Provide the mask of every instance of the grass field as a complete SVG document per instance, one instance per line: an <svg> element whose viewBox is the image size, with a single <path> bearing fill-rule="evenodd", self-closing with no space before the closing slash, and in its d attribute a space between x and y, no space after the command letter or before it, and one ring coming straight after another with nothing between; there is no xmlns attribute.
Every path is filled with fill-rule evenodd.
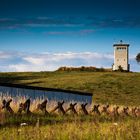
<svg viewBox="0 0 140 140"><path fill-rule="evenodd" d="M68 90L84 91L93 93L93 101L97 103L122 104L120 105L140 105L140 100L139 102L140 96L140 73L136 73L106 72L77 72L71 71L73 72L66 72L68 71L63 72L59 71L61 72L43 72L13 73L0 73L0 82L12 83L28 85L43 87L55 88L70 89Z"/></svg>
<svg viewBox="0 0 140 140"><path fill-rule="evenodd" d="M78 115L70 114L72 113L63 115L62 114L58 114L58 112L52 113L48 115L44 115L44 113L37 110L36 109L38 103L43 102L39 100L37 100L33 101L31 105L30 111L33 113L29 114L25 114L24 111L22 114L18 114L17 111L19 106L19 102L23 102L21 97L18 101L18 102L13 101L10 105L14 111L16 113L12 114L9 113L5 110L1 109L2 105L2 102L0 105L0 140L12 140L10 139L19 140L139 140L140 138L140 116L133 116L131 113L131 109L129 112L129 116L125 115L122 111L122 106L119 111L119 116L113 115L112 113L109 115L102 113L99 115L94 112L89 114L90 115L85 115L81 112L78 111L78 108L76 109L78 112ZM47 110L50 112L55 106L57 102L50 102L47 106ZM92 109L93 105L91 105L87 107L88 113ZM113 108L112 104L109 109L110 113ZM68 108L67 104L64 108L64 109ZM100 108L100 112L101 110L103 108Z"/></svg>
<svg viewBox="0 0 140 140"><path fill-rule="evenodd" d="M55 119L51 122L53 123L45 123L44 125L40 125L38 120L35 125L31 125L23 123L21 125L5 127L4 128L0 128L0 140L12 140L10 139L17 140L139 140L140 138L140 119L134 119L126 118L123 120L112 121L108 121L100 120L99 118L91 117L85 117L85 118L81 120L78 118L68 118L58 117L60 118L55 117L51 119ZM59 122L55 121L59 118Z"/></svg>
<svg viewBox="0 0 140 140"><path fill-rule="evenodd" d="M86 116L84 115L72 116L74 115L67 115L63 116L54 114L52 115L46 116L42 114L34 112L33 116L24 114L20 115L17 114L11 115L7 113L2 109L0 112L0 140L57 140L140 140L140 118L132 116L117 116L119 117L112 116L91 114ZM136 106L140 106L140 85L139 87L140 79L140 73L131 73L109 72L76 72L43 72L21 73L0 73L0 82L7 83L12 83L43 87L56 88L66 89L80 91L84 91L93 93L93 104L97 103L104 104L109 104L113 107L115 105ZM15 102L12 102L11 106L16 113L19 104L15 104ZM34 101L35 105L31 105L31 111L35 110L36 104Z"/></svg>

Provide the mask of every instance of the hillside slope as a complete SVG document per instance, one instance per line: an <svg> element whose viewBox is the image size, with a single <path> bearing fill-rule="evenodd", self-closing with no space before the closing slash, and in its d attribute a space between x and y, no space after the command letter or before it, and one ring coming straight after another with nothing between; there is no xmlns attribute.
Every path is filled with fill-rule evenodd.
<svg viewBox="0 0 140 140"><path fill-rule="evenodd" d="M29 85L36 86L54 88L70 89L71 90L83 91L92 92L93 94L93 101L97 103L110 103L114 104L133 105L140 105L140 73L130 73L110 72L76 72L72 71L74 72L38 72L18 73L0 73L0 82L12 83Z"/></svg>

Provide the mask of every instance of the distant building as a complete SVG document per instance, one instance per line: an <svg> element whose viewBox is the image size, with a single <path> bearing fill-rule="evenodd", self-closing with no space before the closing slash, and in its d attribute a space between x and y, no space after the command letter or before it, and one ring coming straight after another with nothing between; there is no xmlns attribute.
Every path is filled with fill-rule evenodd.
<svg viewBox="0 0 140 140"><path fill-rule="evenodd" d="M129 58L129 44L124 44L121 39L120 43L116 44L113 45L114 49L114 60L113 69L114 71L117 70L121 67L122 69L126 71L130 71Z"/></svg>

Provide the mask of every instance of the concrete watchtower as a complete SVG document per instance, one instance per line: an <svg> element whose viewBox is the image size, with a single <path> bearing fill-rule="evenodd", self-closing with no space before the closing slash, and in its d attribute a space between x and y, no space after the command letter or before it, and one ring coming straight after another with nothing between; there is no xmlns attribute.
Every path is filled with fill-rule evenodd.
<svg viewBox="0 0 140 140"><path fill-rule="evenodd" d="M130 71L129 58L129 44L124 44L121 39L120 43L116 44L113 45L114 49L114 59L113 70L118 70L120 66L124 69L122 70L129 71Z"/></svg>

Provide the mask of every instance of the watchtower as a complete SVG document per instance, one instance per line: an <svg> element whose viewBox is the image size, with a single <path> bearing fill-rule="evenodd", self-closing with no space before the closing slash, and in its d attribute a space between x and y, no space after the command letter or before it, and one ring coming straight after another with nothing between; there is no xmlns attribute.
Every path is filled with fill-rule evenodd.
<svg viewBox="0 0 140 140"><path fill-rule="evenodd" d="M114 71L119 69L121 67L123 70L128 71L130 70L129 59L129 44L124 44L121 39L120 43L116 44L113 45L114 49L114 60L113 69Z"/></svg>

